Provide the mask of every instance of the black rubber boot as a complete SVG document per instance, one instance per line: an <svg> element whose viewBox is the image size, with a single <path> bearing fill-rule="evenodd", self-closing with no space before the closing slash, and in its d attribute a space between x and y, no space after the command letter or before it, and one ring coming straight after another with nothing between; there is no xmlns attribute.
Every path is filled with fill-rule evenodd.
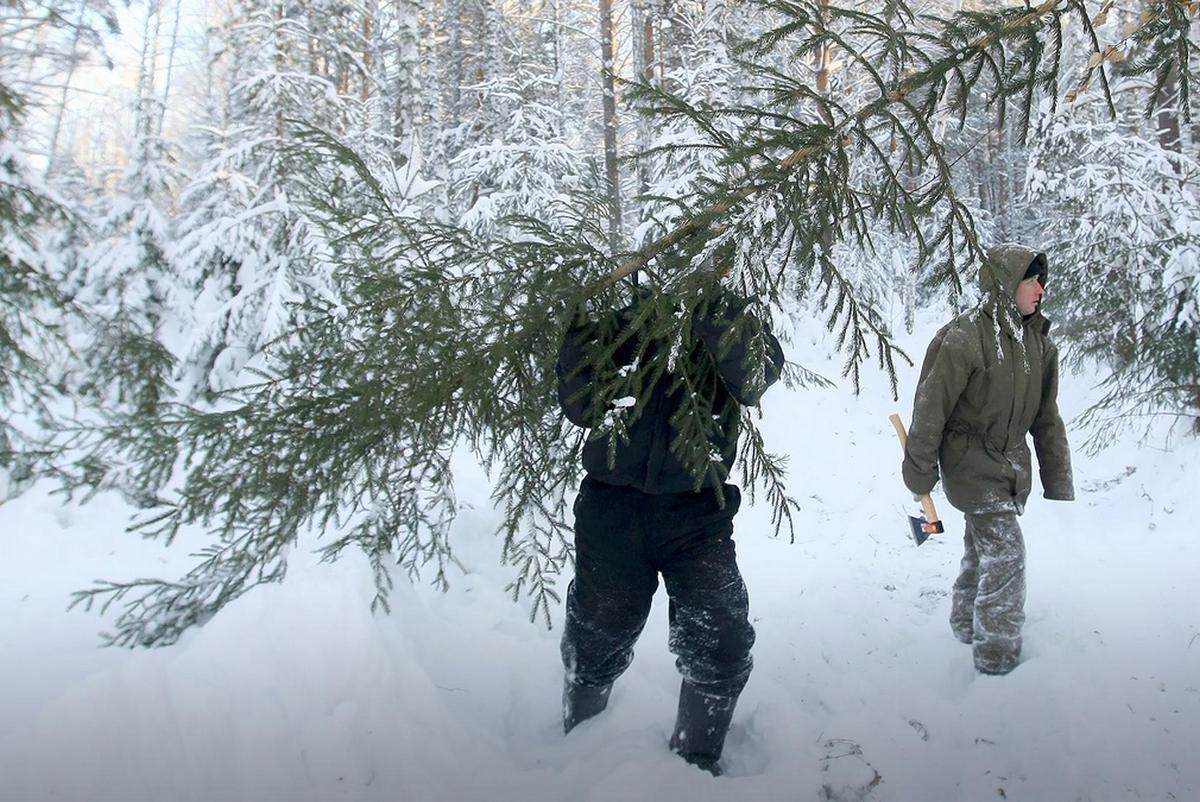
<svg viewBox="0 0 1200 802"><path fill-rule="evenodd" d="M715 695L703 693L684 681L681 686L678 711L675 729L670 741L670 748L688 762L701 768L716 776L720 776L721 772L718 764L737 700L736 696Z"/></svg>
<svg viewBox="0 0 1200 802"><path fill-rule="evenodd" d="M567 678L564 682L563 699L563 719L564 733L568 733L578 724L602 712L607 706L612 685L593 686L578 684Z"/></svg>

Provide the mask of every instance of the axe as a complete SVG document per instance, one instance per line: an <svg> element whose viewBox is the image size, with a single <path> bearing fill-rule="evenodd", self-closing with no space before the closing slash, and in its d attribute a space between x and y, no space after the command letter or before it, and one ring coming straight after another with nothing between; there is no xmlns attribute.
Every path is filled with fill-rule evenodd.
<svg viewBox="0 0 1200 802"><path fill-rule="evenodd" d="M945 532L944 527L938 516L931 495L925 494L919 499L924 513L922 518L909 517L912 538L919 547L930 535ZM906 448L907 434L904 425L898 414L892 414L889 418L897 433L903 452Z"/></svg>

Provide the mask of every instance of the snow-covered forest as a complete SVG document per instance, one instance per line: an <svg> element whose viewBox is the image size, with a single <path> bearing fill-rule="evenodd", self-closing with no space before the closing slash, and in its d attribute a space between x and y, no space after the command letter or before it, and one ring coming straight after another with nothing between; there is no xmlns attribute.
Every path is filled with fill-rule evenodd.
<svg viewBox="0 0 1200 802"><path fill-rule="evenodd" d="M1194 593L1200 412L1200 130L1193 102L1200 59L1200 4L1191 0L875 3L705 0L178 1L114 5L104 0L15 0L0 9L0 716L0 799L726 799L1196 799L1200 775L1189 746L1200 739L1200 598ZM758 637L755 671L734 719L721 779L693 770L666 751L677 685L659 600L609 713L562 738L558 642L572 557L571 511L585 434L564 420L555 396L554 356L573 313L617 307L638 282L669 308L729 286L785 340L785 382L745 416L736 480L748 493L735 527ZM1012 240L1049 254L1046 312L1064 360L1061 402L1075 456L1076 504L1033 500L1024 518L1030 565L1026 661L1009 677L978 677L945 626L962 525L943 502L948 532L917 548L904 536L911 507L887 413L908 413L925 343L955 313L975 305L982 253ZM695 416L680 446L698 476L706 471L709 422ZM643 364L603 392L635 400L656 366ZM654 336L684 338L665 313Z"/></svg>

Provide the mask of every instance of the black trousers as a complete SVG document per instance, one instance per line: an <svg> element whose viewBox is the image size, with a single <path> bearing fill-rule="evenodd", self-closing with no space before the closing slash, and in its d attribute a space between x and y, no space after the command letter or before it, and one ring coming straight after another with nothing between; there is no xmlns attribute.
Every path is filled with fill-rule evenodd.
<svg viewBox="0 0 1200 802"><path fill-rule="evenodd" d="M750 652L755 636L749 619L747 590L737 566L732 521L741 500L737 486L724 485L725 508L720 508L714 491L655 495L632 488L611 486L586 477L575 505L576 574L568 590L566 617L561 651L568 678L581 685L609 685L631 664L634 643L643 629L661 573L670 600L668 645L685 680L707 694L736 697L744 687L752 666Z"/></svg>

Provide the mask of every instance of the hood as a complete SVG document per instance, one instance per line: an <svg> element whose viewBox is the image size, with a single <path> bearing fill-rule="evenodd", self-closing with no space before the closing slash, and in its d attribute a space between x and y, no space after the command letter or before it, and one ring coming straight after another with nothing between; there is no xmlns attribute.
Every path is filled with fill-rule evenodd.
<svg viewBox="0 0 1200 802"><path fill-rule="evenodd" d="M1014 299L1016 290L1031 264L1036 261L1040 262L1039 280L1045 287L1047 280L1047 259L1045 254L1024 246L1012 243L1005 243L990 250L980 272L980 286L985 296L999 296Z"/></svg>

